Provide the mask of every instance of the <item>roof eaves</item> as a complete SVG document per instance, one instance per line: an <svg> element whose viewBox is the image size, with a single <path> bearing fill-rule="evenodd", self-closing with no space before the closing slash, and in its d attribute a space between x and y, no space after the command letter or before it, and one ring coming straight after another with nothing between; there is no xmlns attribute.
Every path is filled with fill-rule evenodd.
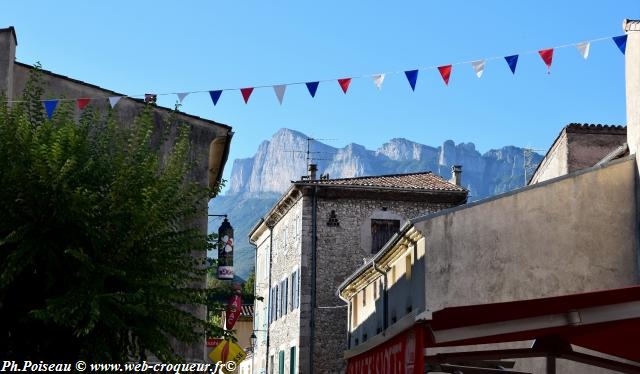
<svg viewBox="0 0 640 374"><path fill-rule="evenodd" d="M403 236L404 237L413 225L412 220L408 220L403 225L398 232L393 235L377 253L357 269L339 285L336 291L336 295L339 297L343 290L352 282L365 272L370 267L371 267L397 244Z"/></svg>
<svg viewBox="0 0 640 374"><path fill-rule="evenodd" d="M309 183L304 181L302 182L293 182L299 186L317 186L325 188L359 189L368 189L387 190L401 192L408 192L431 193L452 193L457 194L462 193L467 194L468 190L460 186L456 189L440 189L432 188L428 189L424 188L411 188L401 187L379 186L356 185L334 184L327 184Z"/></svg>

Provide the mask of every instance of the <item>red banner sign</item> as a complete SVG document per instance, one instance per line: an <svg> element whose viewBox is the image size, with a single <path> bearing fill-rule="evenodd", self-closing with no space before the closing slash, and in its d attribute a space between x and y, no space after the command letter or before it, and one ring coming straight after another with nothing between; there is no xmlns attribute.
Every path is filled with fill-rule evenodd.
<svg viewBox="0 0 640 374"><path fill-rule="evenodd" d="M366 352L348 359L347 374L424 374L424 354L423 327L420 325L415 325L410 329L375 347Z"/></svg>
<svg viewBox="0 0 640 374"><path fill-rule="evenodd" d="M227 307L226 312L225 326L226 330L232 330L241 313L242 301L240 296L236 294L232 296L229 300Z"/></svg>

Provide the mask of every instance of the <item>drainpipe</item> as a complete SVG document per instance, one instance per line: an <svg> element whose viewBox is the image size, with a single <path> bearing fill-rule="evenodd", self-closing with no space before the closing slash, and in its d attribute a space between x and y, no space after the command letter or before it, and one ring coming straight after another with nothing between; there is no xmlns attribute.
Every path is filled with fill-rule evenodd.
<svg viewBox="0 0 640 374"><path fill-rule="evenodd" d="M383 295L382 293L383 301L383 331L387 330L388 322L388 304L387 281L387 273L382 269L373 261L372 264L375 271L382 275L383 279Z"/></svg>
<svg viewBox="0 0 640 374"><path fill-rule="evenodd" d="M350 345L351 339L351 303L340 294L339 290L336 294L347 306L348 317L347 320L347 348L350 349L351 347L351 343Z"/></svg>
<svg viewBox="0 0 640 374"><path fill-rule="evenodd" d="M314 186L312 198L312 219L311 264L312 275L311 294L310 326L311 327L310 336L310 356L309 360L310 364L309 373L313 374L315 370L314 366L315 326L316 293L316 287L317 245L317 186Z"/></svg>
<svg viewBox="0 0 640 374"><path fill-rule="evenodd" d="M265 373L268 373L269 363L269 356L270 334L271 316L273 312L271 307L272 303L271 297L272 297L271 287L272 281L272 264L273 242L273 225L267 225L269 232L269 269L268 290L269 294L267 311L268 309L268 322L266 330L267 337L266 341L265 364Z"/></svg>
<svg viewBox="0 0 640 374"><path fill-rule="evenodd" d="M256 270L257 272L257 244L253 243L252 244L256 245L256 252L254 262L254 277L253 296L254 314L252 323L253 327L252 335L255 335L256 325L256 317L258 309L257 306L257 285L258 283ZM252 347L252 355L251 370L251 374L255 374L255 370L254 359L256 355L257 339L255 344Z"/></svg>

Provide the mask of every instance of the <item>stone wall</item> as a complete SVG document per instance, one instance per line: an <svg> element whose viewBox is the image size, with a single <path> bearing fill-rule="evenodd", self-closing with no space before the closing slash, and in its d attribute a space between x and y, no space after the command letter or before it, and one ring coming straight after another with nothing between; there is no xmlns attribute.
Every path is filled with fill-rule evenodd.
<svg viewBox="0 0 640 374"><path fill-rule="evenodd" d="M269 326L269 356L274 356L274 373L277 373L279 352L284 351L284 362L285 372L289 374L290 348L295 346L297 352L299 347L300 321L300 308L292 309L291 301L292 283L291 276L294 271L300 269L301 259L302 221L301 222L303 201L300 198L276 224L273 229L272 259L271 269L272 287L284 280L289 278L286 312ZM297 356L295 362L298 362Z"/></svg>
<svg viewBox="0 0 640 374"><path fill-rule="evenodd" d="M385 218L402 217L401 226L406 220L450 207L452 204L433 203L429 201L411 202L392 200L358 199L346 198L344 199L320 199L318 203L317 222L318 234L317 251L316 306L314 322L314 359L315 373L339 373L346 367L341 353L347 349L347 335L346 331L347 311L346 305L335 294L338 285L362 264L364 259L371 256L370 241L371 218ZM328 226L327 222L333 210L339 222L339 226ZM369 236L364 234L369 229Z"/></svg>

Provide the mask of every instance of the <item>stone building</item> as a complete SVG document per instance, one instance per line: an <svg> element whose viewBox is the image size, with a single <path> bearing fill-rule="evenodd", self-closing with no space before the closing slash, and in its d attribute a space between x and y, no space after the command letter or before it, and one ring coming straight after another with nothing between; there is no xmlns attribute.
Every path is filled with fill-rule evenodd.
<svg viewBox="0 0 640 374"><path fill-rule="evenodd" d="M563 128L530 179L529 184L533 184L590 167L603 160L608 161L617 156L628 154L628 148L626 142L626 128L622 126L609 126L572 123Z"/></svg>
<svg viewBox="0 0 640 374"><path fill-rule="evenodd" d="M410 218L466 203L467 191L460 186L460 169L456 170L458 184L448 182L430 172L340 179L315 178L315 165L310 165L310 174L295 182L250 233L250 240L257 247L256 270L256 296L263 299L255 303L255 329L258 342L253 355L255 373L338 373L344 370L344 361L339 358L346 347L344 324L347 312L334 292L336 286L350 273L375 253Z"/></svg>
<svg viewBox="0 0 640 374"><path fill-rule="evenodd" d="M220 182L228 155L233 132L231 127L206 119L180 112L175 113L174 120L170 125L170 131L165 143L161 143L163 124L173 111L165 107L153 106L153 114L156 122L155 143L161 149L169 149L165 146L175 140L178 126L190 126L191 156L196 165L189 177L205 186L215 188ZM92 98L88 106L106 113L110 110L109 97L116 96L123 96L114 109L122 124L131 125L134 119L144 108L146 104L143 99L134 99L107 89L46 70L42 70L42 77L44 92L43 99L74 98ZM19 100L29 77L35 67L14 60L17 44L15 28L9 27L0 30L0 92L9 100ZM201 343L187 346L177 345L177 351L187 361L203 361L207 358L204 339ZM205 213L195 223L205 234L208 229L208 218ZM192 308L192 312L204 319L206 314L205 308ZM204 212L209 201L202 201ZM206 281L203 277L201 287L206 286ZM80 116L80 110L76 108L76 115Z"/></svg>
<svg viewBox="0 0 640 374"><path fill-rule="evenodd" d="M376 372L391 373L382 357L394 356L388 361L408 373L441 372L494 372L512 368L519 373L640 373L640 351L637 337L640 332L640 305L639 218L638 191L640 146L640 21L624 21L628 37L626 55L627 127L571 124L563 129L537 170L530 185L511 192L411 219L382 249L347 278L337 289L337 293L348 305L347 327L349 347L344 353L350 374L367 373L375 364L382 363Z"/></svg>

